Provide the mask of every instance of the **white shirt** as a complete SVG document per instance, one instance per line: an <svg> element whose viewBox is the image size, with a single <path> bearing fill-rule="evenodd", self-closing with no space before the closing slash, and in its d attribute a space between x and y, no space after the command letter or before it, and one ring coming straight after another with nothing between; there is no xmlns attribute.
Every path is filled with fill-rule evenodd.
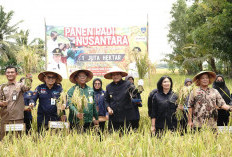
<svg viewBox="0 0 232 157"><path fill-rule="evenodd" d="M62 78L67 79L68 78L67 73L67 69L66 64L65 64L61 62L58 63L54 62L50 63L52 62L50 62L47 67L47 70L50 71L56 72L62 76Z"/></svg>
<svg viewBox="0 0 232 157"><path fill-rule="evenodd" d="M51 39L47 41L47 54L49 55L47 55L49 62L51 60L53 55L52 52L55 48L58 48L58 45L57 40L54 41Z"/></svg>

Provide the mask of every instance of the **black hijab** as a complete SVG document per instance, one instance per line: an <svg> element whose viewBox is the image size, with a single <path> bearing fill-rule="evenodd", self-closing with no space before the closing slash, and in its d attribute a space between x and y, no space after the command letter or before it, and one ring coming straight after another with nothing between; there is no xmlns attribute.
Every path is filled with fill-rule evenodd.
<svg viewBox="0 0 232 157"><path fill-rule="evenodd" d="M216 79L213 84L213 88L217 89L218 91L221 95L224 100L225 100L226 104L229 104L231 100L230 96L230 92L226 85L225 86L225 81L223 76L222 75L218 75L217 74ZM222 82L216 81L218 77L221 77L223 81Z"/></svg>
<svg viewBox="0 0 232 157"><path fill-rule="evenodd" d="M99 78L95 78L93 81L93 87L94 91L102 91L102 80ZM96 81L100 81L101 85L101 88L97 89L95 89L94 84Z"/></svg>
<svg viewBox="0 0 232 157"><path fill-rule="evenodd" d="M126 75L125 81L129 81L129 78L132 78L134 82L134 77L130 75L128 75L127 77ZM133 82L133 84L134 84L134 83Z"/></svg>

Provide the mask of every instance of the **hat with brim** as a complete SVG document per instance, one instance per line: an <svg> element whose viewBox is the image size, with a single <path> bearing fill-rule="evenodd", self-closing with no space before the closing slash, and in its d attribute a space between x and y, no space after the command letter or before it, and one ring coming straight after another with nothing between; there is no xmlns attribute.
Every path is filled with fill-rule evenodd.
<svg viewBox="0 0 232 157"><path fill-rule="evenodd" d="M45 72L41 72L38 76L38 78L41 82L45 82L44 77L48 74L53 74L57 76L56 83L60 83L62 80L62 76L59 74L55 72L51 71L43 71Z"/></svg>
<svg viewBox="0 0 232 157"><path fill-rule="evenodd" d="M77 83L76 78L80 72L82 72L86 73L87 77L86 83L87 82L89 82L93 77L93 73L92 72L88 70L81 69L76 71L75 71L70 75L69 79L72 83L76 84Z"/></svg>
<svg viewBox="0 0 232 157"><path fill-rule="evenodd" d="M125 77L129 74L123 71L123 70L118 67L113 67L108 71L110 72L107 72L104 76L105 79L112 79L112 74L115 73L120 73L122 77Z"/></svg>
<svg viewBox="0 0 232 157"><path fill-rule="evenodd" d="M211 71L202 71L200 72L193 77L193 82L198 86L200 86L198 81L196 80L199 80L202 75L204 74L208 74L209 78L209 84L211 84L215 81L216 77L216 73L215 73Z"/></svg>

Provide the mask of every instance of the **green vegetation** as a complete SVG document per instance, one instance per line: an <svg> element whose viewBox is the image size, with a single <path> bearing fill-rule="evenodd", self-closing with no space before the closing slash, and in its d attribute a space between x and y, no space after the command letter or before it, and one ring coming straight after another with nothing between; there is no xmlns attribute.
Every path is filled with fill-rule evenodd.
<svg viewBox="0 0 232 157"><path fill-rule="evenodd" d="M156 86L157 81L166 71L162 69L163 71L154 75L150 75L150 79L144 79L144 90L142 97L143 106L140 110L141 117L139 130L136 133L132 132L120 137L118 133L108 134L106 131L102 136L102 142L94 130L89 133L79 134L74 130L69 133L65 130L56 133L53 131L44 132L44 136L38 136L36 132L37 127L36 122L37 109L32 109L33 118L31 135L23 135L19 138L12 137L8 135L0 143L0 156L84 156L139 156L205 156L232 156L231 145L232 147L232 136L227 132L215 134L211 131L207 129L193 134L189 132L182 137L179 132L172 133L168 132L161 138L151 137L150 130L150 119L147 113L147 99L148 95ZM173 46L173 52L167 55L164 60L168 63L170 70L174 73L177 68L182 73L194 74L205 68L203 63L207 62L207 69L231 75L232 59L232 2L228 0L196 0L191 6L187 6L185 0L177 0L172 9L171 14L173 18L171 23L168 37L170 42ZM29 30L19 30L18 26L22 21L13 24L11 23L14 13L13 11L5 12L3 7L0 4L0 68L3 69L7 64L16 65L25 71L38 72L43 68L45 62L33 60L33 66L32 63L30 53L40 58L45 56L44 49L44 41L40 39L35 39L30 43L28 42ZM193 77L182 75L170 74L174 83L174 91L178 91L183 84L186 77ZM149 69L147 60L147 56L142 56L141 63L137 66L141 67L141 77L142 79ZM66 80L61 83L66 92L73 84ZM32 90L41 83L38 79L36 73L34 76ZM232 90L232 80L226 77L226 83L229 89ZM0 84L6 82L5 76L0 76ZM109 80L103 80L103 88L111 81ZM23 77L19 75L18 80ZM92 86L91 80L88 84ZM163 64L162 67L167 67ZM34 65L40 65L35 67Z"/></svg>
<svg viewBox="0 0 232 157"><path fill-rule="evenodd" d="M100 143L100 137L93 131L88 134L79 134L75 131L68 133L64 130L59 133L49 132L44 133L44 136L37 136L36 131L36 117L37 111L35 108L32 112L34 117L32 127L33 127L32 134L28 136L24 135L20 138L11 138L7 135L0 144L0 156L100 156L139 156L137 157L146 156L231 156L232 154L231 148L232 144L232 136L225 132L226 133L213 134L213 132L207 129L199 133L191 134L191 133L181 136L179 132L175 133L168 132L160 139L151 136L150 131L150 119L147 113L147 98L150 91L155 88L158 80L163 74L158 74L151 76L151 83L149 83L148 79L143 80L145 81L144 88L145 90L142 94L143 106L140 110L141 116L140 126L138 132L134 133L132 132L121 137L120 138L118 133L111 134L105 133L102 136L102 140ZM170 74L174 83L174 90L178 90L180 85L184 85L184 81L187 76ZM66 92L73 84L67 80L63 80L62 84ZM41 83L37 78L36 74L33 75L33 86L32 90ZM232 80L225 79L230 90L232 88ZM6 82L5 76L0 76L0 83ZM103 79L103 88L111 81ZM88 84L92 86L91 80ZM17 76L19 81L21 76Z"/></svg>
<svg viewBox="0 0 232 157"><path fill-rule="evenodd" d="M178 0L173 5L171 12L172 18L173 18L169 26L170 27L168 36L169 40L173 47L173 51L170 55L169 53L164 60L168 63L171 70L174 68L178 68L180 72L184 73L193 74L199 71L203 70L203 64L207 63L208 67L206 69L212 70L217 73L222 73L226 74L231 75L232 59L232 2L227 0L195 0L191 6L187 6L185 0Z"/></svg>
<svg viewBox="0 0 232 157"><path fill-rule="evenodd" d="M20 21L13 25L11 21L12 19L15 11L5 12L3 6L0 5L0 68L2 74L4 69L4 68L9 65L14 65L18 67L19 67L19 71L23 71L22 69L26 70L28 68L27 64L22 63L21 56L24 52L28 52L27 54L31 53L31 55L30 56L26 56L27 58L31 56L32 55L36 57L36 58L40 57L40 58L45 56L44 45L44 41L38 38L33 39L29 44L28 40L29 34L29 30L23 31L25 30L22 30L18 31L19 27L19 24L23 22L24 21ZM40 60L41 61L35 59L30 67L34 65L39 65L33 67L33 72L37 72L41 70L44 66L44 62Z"/></svg>

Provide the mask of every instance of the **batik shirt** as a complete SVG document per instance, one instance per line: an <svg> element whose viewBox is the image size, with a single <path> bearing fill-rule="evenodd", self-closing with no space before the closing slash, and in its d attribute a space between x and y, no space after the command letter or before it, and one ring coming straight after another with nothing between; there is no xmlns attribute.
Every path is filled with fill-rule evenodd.
<svg viewBox="0 0 232 157"><path fill-rule="evenodd" d="M201 127L205 124L208 126L215 128L217 127L217 121L218 113L217 109L226 104L222 97L221 96L218 91L212 88L207 88L207 90L206 91L200 88L193 90L190 94L188 102L188 107L192 107L193 115L193 123L194 127Z"/></svg>

